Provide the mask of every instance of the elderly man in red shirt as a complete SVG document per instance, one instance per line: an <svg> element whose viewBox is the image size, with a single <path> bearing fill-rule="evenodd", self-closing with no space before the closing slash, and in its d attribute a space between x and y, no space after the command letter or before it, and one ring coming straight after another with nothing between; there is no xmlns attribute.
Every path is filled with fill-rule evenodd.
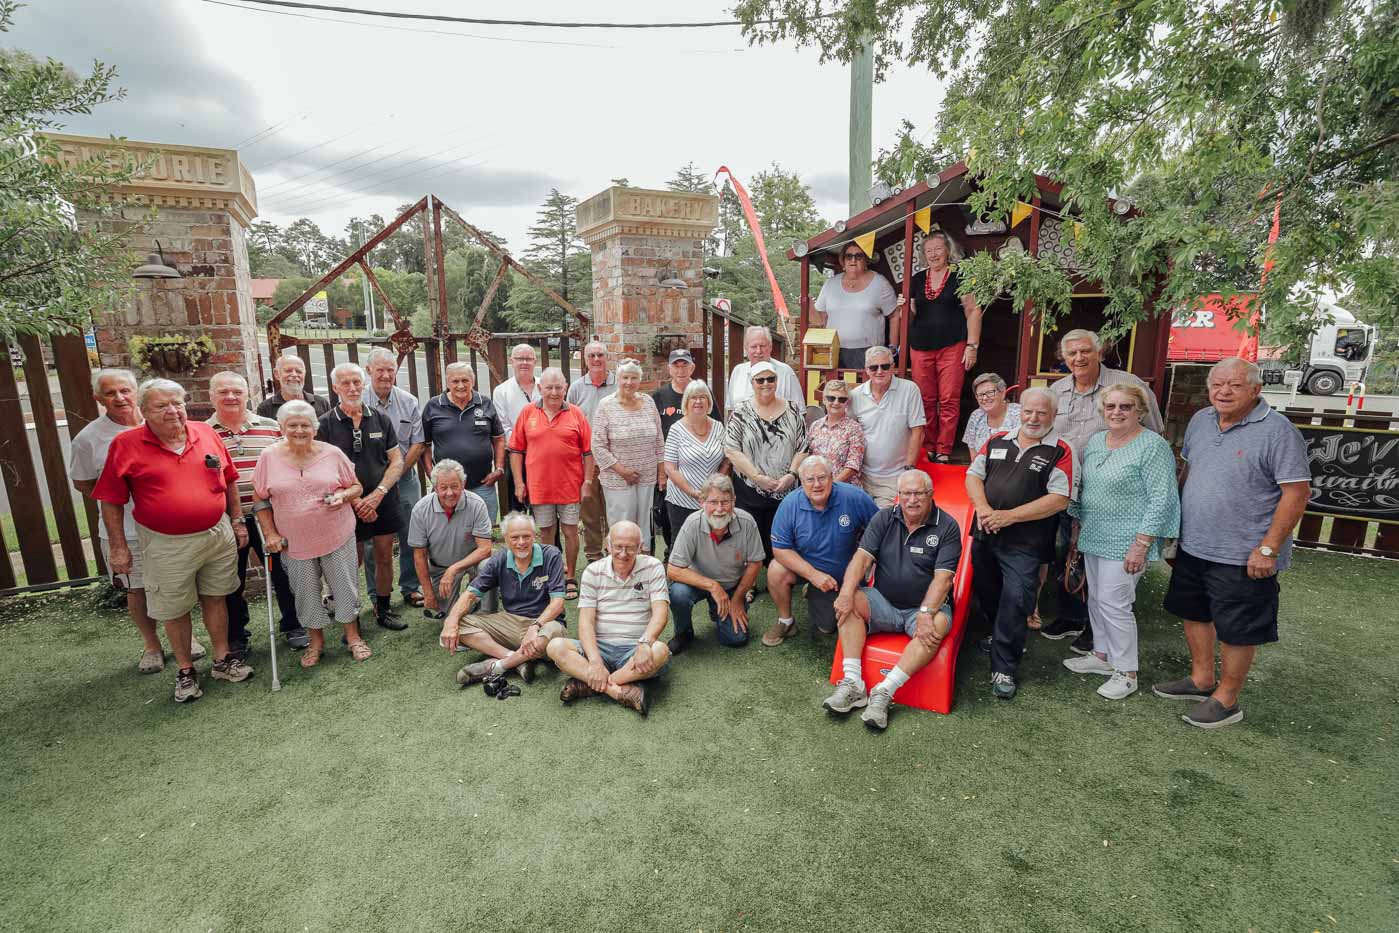
<svg viewBox="0 0 1399 933"><path fill-rule="evenodd" d="M131 500L144 567L149 616L164 623L178 666L174 700L183 703L203 696L191 659L191 610L197 602L214 649L213 678L239 683L251 676L254 670L229 651L226 596L238 589L237 550L248 543L237 486L238 473L222 442L208 424L187 421L183 387L171 380L151 379L139 386L137 403L145 419L144 426L120 433L113 441L92 497L101 503L102 519L109 531L111 568L114 573L129 573L133 558L122 531L123 506Z"/></svg>

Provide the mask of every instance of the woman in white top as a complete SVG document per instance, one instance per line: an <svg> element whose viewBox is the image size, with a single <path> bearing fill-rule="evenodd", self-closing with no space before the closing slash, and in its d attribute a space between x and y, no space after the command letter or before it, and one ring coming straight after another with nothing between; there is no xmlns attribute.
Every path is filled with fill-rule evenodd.
<svg viewBox="0 0 1399 933"><path fill-rule="evenodd" d="M730 466L724 454L724 430L721 424L710 416L713 406L712 394L706 383L700 380L692 380L686 388L681 401L682 418L671 427L665 442L663 464L668 480L665 493L666 510L672 527L677 532L689 515L700 509L699 492L706 479L713 473L728 473Z"/></svg>
<svg viewBox="0 0 1399 933"><path fill-rule="evenodd" d="M811 326L835 328L839 337L841 369L863 370L865 350L872 346L882 346L896 341L885 341L884 321L897 309L898 298L888 280L868 267L868 258L860 247L852 242L843 247L841 255L842 274L829 279L822 288L811 313ZM898 319L893 321L893 335L898 333Z"/></svg>

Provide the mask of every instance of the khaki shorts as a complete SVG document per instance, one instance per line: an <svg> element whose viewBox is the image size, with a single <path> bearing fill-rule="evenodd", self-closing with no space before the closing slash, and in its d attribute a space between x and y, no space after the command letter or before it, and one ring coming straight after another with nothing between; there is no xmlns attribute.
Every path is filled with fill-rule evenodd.
<svg viewBox="0 0 1399 933"><path fill-rule="evenodd" d="M459 626L459 637L477 634L484 634L497 644L512 650L518 649L526 631L534 622L532 618L508 612L500 612L469 615L463 618ZM547 642L565 633L564 625L555 620L544 625L540 632Z"/></svg>
<svg viewBox="0 0 1399 933"><path fill-rule="evenodd" d="M897 487L899 475L883 477L865 474L862 481L864 489L875 501L880 508L886 508L891 506L898 493Z"/></svg>
<svg viewBox="0 0 1399 933"><path fill-rule="evenodd" d="M165 535L138 525L138 536L141 547L148 615L154 620L166 621L180 618L190 612L202 596L225 596L238 590L237 545L231 525L226 515L207 531L183 535Z"/></svg>
<svg viewBox="0 0 1399 933"><path fill-rule="evenodd" d="M531 504L531 510L540 528L547 528L559 523L575 526L579 524L582 511L581 504L576 502L563 504Z"/></svg>
<svg viewBox="0 0 1399 933"><path fill-rule="evenodd" d="M139 540L135 538L126 538L126 544L132 555L132 571L128 574L114 574L110 572L111 562L108 539L100 538L100 546L104 564L108 569L108 579L118 588L130 591L144 589L142 566L142 556Z"/></svg>

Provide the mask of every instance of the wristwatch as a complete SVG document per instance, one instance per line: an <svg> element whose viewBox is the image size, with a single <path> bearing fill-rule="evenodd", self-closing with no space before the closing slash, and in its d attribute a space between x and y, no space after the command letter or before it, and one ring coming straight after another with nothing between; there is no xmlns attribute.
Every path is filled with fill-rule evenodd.
<svg viewBox="0 0 1399 933"><path fill-rule="evenodd" d="M968 342L966 346L971 349L976 350L979 348L979 344L977 343Z"/></svg>
<svg viewBox="0 0 1399 933"><path fill-rule="evenodd" d="M1272 558L1277 556L1277 551L1266 545L1260 545L1258 549L1260 553L1265 557Z"/></svg>
<svg viewBox="0 0 1399 933"><path fill-rule="evenodd" d="M927 605L923 605L919 607L919 613L923 614L927 614L931 615L933 613Z"/></svg>
<svg viewBox="0 0 1399 933"><path fill-rule="evenodd" d="M376 486L376 491L384 495L387 495L387 489L382 485Z"/></svg>

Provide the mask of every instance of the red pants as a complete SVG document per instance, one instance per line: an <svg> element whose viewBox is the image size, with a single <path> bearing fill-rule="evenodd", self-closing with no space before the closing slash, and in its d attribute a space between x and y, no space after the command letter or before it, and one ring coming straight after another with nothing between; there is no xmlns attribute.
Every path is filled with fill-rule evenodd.
<svg viewBox="0 0 1399 933"><path fill-rule="evenodd" d="M956 437L962 388L966 373L964 362L965 341L942 349L930 351L910 350L912 376L920 390L926 414L925 446L931 447L935 455L952 454Z"/></svg>

